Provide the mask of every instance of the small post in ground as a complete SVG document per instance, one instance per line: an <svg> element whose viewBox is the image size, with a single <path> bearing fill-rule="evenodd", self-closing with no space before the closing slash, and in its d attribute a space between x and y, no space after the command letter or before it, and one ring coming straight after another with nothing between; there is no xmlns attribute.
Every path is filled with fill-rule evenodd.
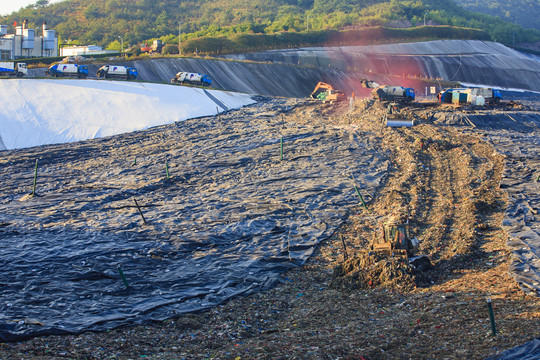
<svg viewBox="0 0 540 360"><path fill-rule="evenodd" d="M120 275L126 289L130 286L129 285L125 276L120 266L119 265L117 269Z"/></svg>
<svg viewBox="0 0 540 360"><path fill-rule="evenodd" d="M496 334L496 328L494 314L492 306L491 300L488 296L487 301L488 309L490 318L492 334L494 337Z"/></svg>
<svg viewBox="0 0 540 360"><path fill-rule="evenodd" d="M135 204L142 219L144 224L146 225L147 223L142 212L140 207L136 199L134 199Z"/></svg>
<svg viewBox="0 0 540 360"><path fill-rule="evenodd" d="M345 241L343 236L341 234L340 236L342 243L344 254L344 261L347 261L348 259L348 255Z"/></svg>
<svg viewBox="0 0 540 360"><path fill-rule="evenodd" d="M357 194L359 197L364 208L367 210L367 206L360 192L359 188L355 185L355 189Z"/></svg>
<svg viewBox="0 0 540 360"><path fill-rule="evenodd" d="M32 196L35 196L36 190L37 178L38 160L39 159L36 159L35 168L33 184L33 189Z"/></svg>

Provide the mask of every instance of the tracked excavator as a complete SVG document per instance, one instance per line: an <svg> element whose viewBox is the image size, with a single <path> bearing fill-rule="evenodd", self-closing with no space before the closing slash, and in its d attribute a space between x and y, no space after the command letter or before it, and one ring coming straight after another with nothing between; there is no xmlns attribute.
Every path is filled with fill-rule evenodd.
<svg viewBox="0 0 540 360"><path fill-rule="evenodd" d="M332 85L323 82L319 82L311 94L311 98L321 100L325 102L327 101L332 102L339 101L343 101L347 100L347 96L342 91L335 89Z"/></svg>

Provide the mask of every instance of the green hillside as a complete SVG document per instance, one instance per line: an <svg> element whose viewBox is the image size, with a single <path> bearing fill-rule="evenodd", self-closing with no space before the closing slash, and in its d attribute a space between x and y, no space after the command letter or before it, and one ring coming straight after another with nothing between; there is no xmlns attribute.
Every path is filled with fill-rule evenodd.
<svg viewBox="0 0 540 360"><path fill-rule="evenodd" d="M533 28L540 31L540 2L537 0L507 0L503 1L499 0L455 0L457 4L467 9L487 14L498 17L506 21L510 21L526 28Z"/></svg>
<svg viewBox="0 0 540 360"><path fill-rule="evenodd" d="M400 23L412 27L424 24L424 19L431 24L480 29L486 31L489 39L511 45L514 39L531 42L540 40L540 31L526 31L518 26L488 15L472 12L459 7L451 0L414 0L410 1L352 0L154 0L69 0L49 5L47 0L39 0L34 4L0 19L0 23L10 25L28 18L31 27L39 27L44 20L56 31L64 43L96 44L119 50L118 36L122 37L125 45L134 45L151 39L160 38L170 44L178 44L179 21L183 21L180 28L184 45L191 39L203 37L237 36L241 34L256 34L302 33L307 31L325 31L347 29L354 29Z"/></svg>

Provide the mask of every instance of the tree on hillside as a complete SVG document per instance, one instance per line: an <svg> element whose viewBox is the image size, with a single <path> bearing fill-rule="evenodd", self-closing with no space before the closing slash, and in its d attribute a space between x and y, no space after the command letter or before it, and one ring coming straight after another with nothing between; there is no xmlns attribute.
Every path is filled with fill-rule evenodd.
<svg viewBox="0 0 540 360"><path fill-rule="evenodd" d="M231 37L237 34L300 32L310 31L326 29L337 30L345 28L386 25L390 23L421 24L426 10L431 21L437 24L476 28L486 30L494 40L510 44L516 39L531 42L540 41L540 31L526 31L514 25L491 16L469 11L458 6L451 0L241 0L69 0L48 4L48 0L38 0L32 7L23 9L0 19L0 23L11 24L22 19L29 19L30 26L39 27L44 20L63 38L78 39L81 43L96 44L105 47L121 34L127 43L135 44L166 36L178 36L178 21L182 20L182 39L188 40L200 37ZM497 4L502 0L490 0ZM460 0L465 1L488 1L484 0ZM538 0L522 0L528 2Z"/></svg>

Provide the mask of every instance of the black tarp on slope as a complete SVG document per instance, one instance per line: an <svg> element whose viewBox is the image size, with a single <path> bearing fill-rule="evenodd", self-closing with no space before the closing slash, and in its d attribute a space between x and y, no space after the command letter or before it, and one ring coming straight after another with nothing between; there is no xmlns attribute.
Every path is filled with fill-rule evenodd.
<svg viewBox="0 0 540 360"><path fill-rule="evenodd" d="M86 330L104 330L124 325L168 318L178 314L210 308L234 296L266 288L277 283L282 272L307 260L319 242L333 233L351 208L359 204L352 177L356 178L367 200L386 174L388 161L353 129L333 128L307 119L300 123L281 123L280 113L287 110L287 100L269 101L258 108L249 107L214 118L201 118L130 134L84 142L4 152L0 167L0 245L0 341L10 341L43 334L77 333ZM32 189L35 158L39 159L38 198L27 198ZM117 267L122 269L130 287L125 289ZM284 140L284 161L280 160L280 138ZM148 224L144 223L135 206L136 199ZM166 180L165 161L171 177Z"/></svg>
<svg viewBox="0 0 540 360"><path fill-rule="evenodd" d="M540 359L540 337L530 342L525 344L505 351L501 353L487 359L485 360L536 360Z"/></svg>
<svg viewBox="0 0 540 360"><path fill-rule="evenodd" d="M355 72L364 74L365 77L383 84L408 86L407 78L423 77L510 88L540 91L539 58L526 55L498 43L474 40L438 40L415 43L362 46L323 47L276 50L248 54L228 55L226 57L235 59L307 65L322 68L333 67L351 74ZM416 88L416 92L423 92L421 88ZM333 84L342 87L341 83Z"/></svg>

